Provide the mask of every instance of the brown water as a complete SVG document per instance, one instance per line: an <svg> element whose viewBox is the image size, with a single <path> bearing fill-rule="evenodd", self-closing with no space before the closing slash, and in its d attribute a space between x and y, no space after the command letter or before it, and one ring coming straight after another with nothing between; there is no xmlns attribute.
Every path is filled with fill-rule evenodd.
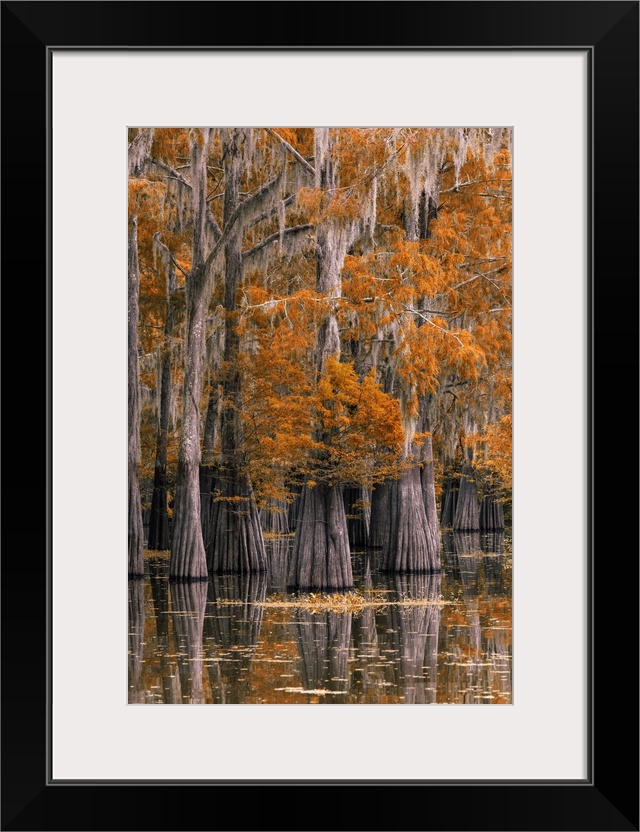
<svg viewBox="0 0 640 832"><path fill-rule="evenodd" d="M325 610L321 599L304 599L304 605L286 592L286 564L291 538L268 540L269 570L268 575L212 577L208 583L169 584L167 558L147 558L144 580L129 582L129 702L149 704L294 703L409 703L506 704L511 702L512 650L512 615L510 534L443 534L442 575L395 576L376 572L374 552L353 554L357 598Z"/></svg>

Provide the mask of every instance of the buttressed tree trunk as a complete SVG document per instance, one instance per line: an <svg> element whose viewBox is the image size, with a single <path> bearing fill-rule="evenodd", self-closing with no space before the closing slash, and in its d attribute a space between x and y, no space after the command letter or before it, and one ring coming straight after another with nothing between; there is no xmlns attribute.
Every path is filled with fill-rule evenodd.
<svg viewBox="0 0 640 832"><path fill-rule="evenodd" d="M159 418L156 447L153 491L150 518L148 548L152 550L168 550L170 545L168 509L167 504L167 446L172 387L171 372L171 340L173 332L173 316L172 295L176 288L175 271L168 250L157 240L158 247L163 255L162 260L167 276L167 293L164 338L162 346Z"/></svg>
<svg viewBox="0 0 640 832"><path fill-rule="evenodd" d="M182 430L180 439L170 571L170 578L177 580L204 580L208 577L205 550L202 536L200 510L200 447L199 404L202 391L202 380L204 357L204 334L207 299L205 290L208 276L205 266L206 248L206 213L207 153L210 130L204 127L202 130L194 130L191 139L191 160L193 215L193 251L191 272L186 282L186 302L187 326L183 396Z"/></svg>
<svg viewBox="0 0 640 832"><path fill-rule="evenodd" d="M433 464L431 448L419 448L414 441L416 419L405 415L405 459L415 458L415 462L401 474L399 479L388 481L388 520L389 532L384 542L381 560L381 570L400 573L419 573L436 572L440 570L440 546L433 481ZM425 483L422 478L421 462L429 466ZM408 406L406 402L401 405L406 415ZM406 391L401 391L402 395L407 395Z"/></svg>
<svg viewBox="0 0 640 832"><path fill-rule="evenodd" d="M290 591L334 591L347 590L353 588L353 580L346 518L341 486L319 483L313 486L304 485L301 497L288 581ZM329 299L341 297L341 270L346 252L352 241L347 232L333 221L327 221L319 224L316 230L316 291ZM340 356L340 339L336 314L331 309L319 327L316 349L316 368L318 376L324 372L328 358ZM328 128L317 128L315 134L316 186L326 191L335 188L335 172L331 149L331 140Z"/></svg>
<svg viewBox="0 0 640 832"><path fill-rule="evenodd" d="M140 457L140 398L138 344L137 334L139 313L139 274L137 232L137 218L133 217L129 236L128 255L128 573L130 577L142 577L144 573L143 551L144 539L138 468Z"/></svg>
<svg viewBox="0 0 640 832"><path fill-rule="evenodd" d="M225 322L224 367L222 390L221 445L220 463L216 473L216 496L213 506L211 529L212 535L207 547L207 556L211 571L217 574L267 572L266 555L259 515L247 469L242 419L242 391L240 371L238 364L240 336L237 330L237 295L243 276L242 253L243 228L240 220L228 235L225 247L225 283L224 298ZM225 174L224 223L226 228L240 203L241 148L242 130L225 130L224 140Z"/></svg>
<svg viewBox="0 0 640 832"><path fill-rule="evenodd" d="M432 437L429 428L428 420L424 417L422 429L427 435L423 445L422 452L421 484L428 529L430 551L438 554L433 558L436 569L440 569L440 534L435 489L435 478Z"/></svg>
<svg viewBox="0 0 640 832"><path fill-rule="evenodd" d="M434 572L440 569L439 547L427 520L422 489L420 468L416 466L404 472L400 478L389 482L389 534L382 552L381 567L383 571L405 573L419 573Z"/></svg>
<svg viewBox="0 0 640 832"><path fill-rule="evenodd" d="M438 538L439 526L437 507L435 492L434 461L433 454L432 439L430 435L425 441L423 448L424 459L421 478L425 505L425 510L430 529L434 537Z"/></svg>
<svg viewBox="0 0 640 832"><path fill-rule="evenodd" d="M219 376L223 355L224 323L215 315L215 331L210 337L213 343L212 355L210 359L209 368L212 378L205 420L200 475L201 505L201 518L203 539L206 549L212 534L211 524L213 519L215 471L215 459L214 455L220 432L221 388L219 381Z"/></svg>
<svg viewBox="0 0 640 832"><path fill-rule="evenodd" d="M444 528L453 528L453 525L457 502L459 483L458 479L449 475L445 481L443 497L442 496L441 525Z"/></svg>
<svg viewBox="0 0 640 832"><path fill-rule="evenodd" d="M386 494L381 493L372 505L372 538L382 544L381 568L385 571L401 573L420 573L437 572L441 569L439 526L436 505L432 441L429 433L421 449L413 440L416 429L428 434L427 397L420 397L417 416L409 415L413 391L400 389L400 398L404 412L405 432L404 458L415 457L415 465L403 472L400 478L386 483ZM431 234L431 222L437 218L437 205L441 183L440 162L434 157L430 166L433 179L412 195L412 204L405 213L405 233L409 241L428 240ZM419 304L422 309L428 307L428 299L421 298ZM416 322L420 327L423 319L418 315Z"/></svg>
<svg viewBox="0 0 640 832"><path fill-rule="evenodd" d="M480 529L478 501L477 495L476 476L473 468L468 462L464 462L462 468L458 496L454 520L453 528L460 531Z"/></svg>
<svg viewBox="0 0 640 832"><path fill-rule="evenodd" d="M503 506L502 502L496 498L494 494L486 494L483 498L480 509L479 521L480 529L485 530L501 530L505 528Z"/></svg>

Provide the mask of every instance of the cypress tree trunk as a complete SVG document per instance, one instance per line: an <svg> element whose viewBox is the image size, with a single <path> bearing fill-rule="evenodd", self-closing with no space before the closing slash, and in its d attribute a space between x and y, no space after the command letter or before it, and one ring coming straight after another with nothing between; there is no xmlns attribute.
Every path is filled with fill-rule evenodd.
<svg viewBox="0 0 640 832"><path fill-rule="evenodd" d="M215 466L213 460L213 451L215 439L215 423L216 423L219 398L218 391L212 388L210 392L204 430L202 462L200 468L201 521L202 532L205 549L209 546L213 532L212 524L215 477Z"/></svg>
<svg viewBox="0 0 640 832"><path fill-rule="evenodd" d="M182 425L180 440L171 554L170 577L175 580L207 580L207 564L202 534L199 472L200 462L200 430L199 405L202 388L207 275L204 267L205 255L205 213L208 209L206 201L206 169L209 128L194 132L191 145L192 190L194 218L192 270L186 283L187 334L186 338Z"/></svg>
<svg viewBox="0 0 640 832"><path fill-rule="evenodd" d="M144 573L143 551L144 545L144 536L138 470L140 458L140 398L138 344L137 334L139 313L139 274L137 232L137 218L133 217L129 236L128 255L128 573L130 577L142 577Z"/></svg>
<svg viewBox="0 0 640 832"><path fill-rule="evenodd" d="M449 476L445 482L441 513L441 526L452 530L454 521L459 489L459 479Z"/></svg>
<svg viewBox="0 0 640 832"><path fill-rule="evenodd" d="M389 535L383 532L380 536L383 540L381 567L383 571L404 573L437 572L441 569L439 527L436 506L432 441L429 435L418 455L413 440L416 427L428 433L427 415L428 397L419 397L417 417L410 414L414 390L401 389L399 391L405 426L405 458L417 455L421 469L417 467L404 471L399 479L390 481L388 506L380 506L388 512ZM423 185L419 190L417 203L405 212L405 231L408 241L427 240L431 234L430 224L437 216L437 201L439 196L441 177L438 164L433 163L436 170L433 195ZM418 299L418 307L423 310L429 307L428 298L422 297ZM419 328L423 324L422 318L418 316L416 324ZM376 519L376 525L386 522L383 518Z"/></svg>
<svg viewBox="0 0 640 832"><path fill-rule="evenodd" d="M190 297L188 292L187 302L192 308L187 336L186 363L184 385L182 425L179 454L171 552L170 577L175 580L207 580L207 571L205 552L201 529L199 467L200 462L198 401L201 389L203 312L203 305L197 302L197 298Z"/></svg>
<svg viewBox="0 0 640 832"><path fill-rule="evenodd" d="M432 438L425 418L423 430L429 433L424 442L422 453L421 483L429 540L429 547L431 552L437 551L438 555L435 559L436 569L440 570L440 534L435 489L435 479Z"/></svg>
<svg viewBox="0 0 640 832"><path fill-rule="evenodd" d="M479 524L481 530L503 530L505 526L504 519L503 506L501 501L497 500L493 494L486 494L483 499L480 507Z"/></svg>
<svg viewBox="0 0 640 832"><path fill-rule="evenodd" d="M289 570L288 592L332 591L345 591L353 588L353 580L344 503L340 487L320 484L313 487L305 487L300 498L300 519L297 527Z"/></svg>
<svg viewBox="0 0 640 832"><path fill-rule="evenodd" d="M371 504L369 493L363 485L353 487L345 487L343 492L347 524L349 543L352 551L357 549L361 550L367 548L369 544L369 530L371 514Z"/></svg>
<svg viewBox="0 0 640 832"><path fill-rule="evenodd" d="M216 490L218 494L214 500L211 527L212 534L208 542L207 557L211 571L218 574L233 573L266 572L266 555L259 515L246 465L242 419L242 386L238 363L240 338L237 328L237 294L243 275L241 242L243 234L242 223L238 222L228 237L225 247L225 282L224 303L225 315L224 374L222 387L221 446L220 463L216 471ZM224 143L225 167L224 222L226 226L239 205L241 130L226 131Z"/></svg>
<svg viewBox="0 0 640 832"><path fill-rule="evenodd" d="M427 519L423 494L420 469L415 467L403 472L401 478L388 482L389 496L388 516L389 534L382 552L381 563L381 571L405 573L435 572L440 570L439 538L433 535Z"/></svg>
<svg viewBox="0 0 640 832"><path fill-rule="evenodd" d="M175 290L175 272L169 260L167 264L167 298L161 373L160 408L157 438L153 489L149 528L148 548L152 550L166 550L170 547L169 524L167 505L167 447L171 393L171 341L173 330L172 294Z"/></svg>
<svg viewBox="0 0 640 832"><path fill-rule="evenodd" d="M453 528L460 531L471 530L480 530L480 524L475 471L471 465L465 462L462 467L458 496L454 518Z"/></svg>
<svg viewBox="0 0 640 832"><path fill-rule="evenodd" d="M305 485L301 494L296 534L288 578L290 591L338 591L352 589L353 582L347 526L341 486L320 483L312 487ZM316 232L316 291L329 299L341 297L341 269L347 249L351 241L346 230L327 221L318 225ZM319 328L316 349L316 370L319 377L324 370L328 359L340 357L340 338L336 313L332 308ZM317 128L315 134L316 186L330 193L335 186L335 173L331 150L331 141L328 128Z"/></svg>
<svg viewBox="0 0 640 832"><path fill-rule="evenodd" d="M201 512L201 521L203 538L206 550L210 545L213 532L212 525L215 492L215 460L214 455L216 446L219 440L221 411L221 386L219 382L220 368L223 356L223 348L224 331L223 322L218 320L216 314L216 332L211 336L215 339L210 371L212 377L204 428L202 456L200 472Z"/></svg>

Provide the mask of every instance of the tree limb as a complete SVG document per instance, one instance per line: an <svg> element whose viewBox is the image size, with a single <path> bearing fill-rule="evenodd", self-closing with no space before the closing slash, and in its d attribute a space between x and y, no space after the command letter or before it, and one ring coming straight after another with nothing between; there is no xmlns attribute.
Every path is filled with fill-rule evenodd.
<svg viewBox="0 0 640 832"><path fill-rule="evenodd" d="M260 243L243 253L243 261L246 262L254 256L260 251L272 243L277 242L280 238L280 232L275 232ZM313 228L313 225L309 224L294 226L283 229L283 235L289 235L300 234Z"/></svg>
<svg viewBox="0 0 640 832"><path fill-rule="evenodd" d="M178 171L162 161L155 159L151 159L150 162L164 172L181 183L190 190L192 189L191 183ZM221 231L219 226L212 214L210 210L208 210L205 215L207 221L210 225L214 234L214 239L218 240L221 235Z"/></svg>
<svg viewBox="0 0 640 832"><path fill-rule="evenodd" d="M288 152L315 178L315 169L298 151L273 129L269 128L265 128L266 132L274 137L281 142Z"/></svg>
<svg viewBox="0 0 640 832"><path fill-rule="evenodd" d="M275 205L256 215L247 223L247 227L249 228L272 216L278 205ZM292 194L283 201L284 208L288 207L295 202L296 194Z"/></svg>

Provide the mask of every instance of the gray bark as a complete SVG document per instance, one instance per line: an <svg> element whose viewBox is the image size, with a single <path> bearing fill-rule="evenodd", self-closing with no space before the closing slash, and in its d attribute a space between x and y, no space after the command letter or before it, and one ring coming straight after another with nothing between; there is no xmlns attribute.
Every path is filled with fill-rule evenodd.
<svg viewBox="0 0 640 832"><path fill-rule="evenodd" d="M131 225L128 248L128 573L130 577L141 577L144 573L143 551L144 545L144 538L138 468L140 457L140 400L138 338L137 334L139 313L139 274L137 232L137 218L133 217Z"/></svg>
<svg viewBox="0 0 640 832"><path fill-rule="evenodd" d="M165 318L164 338L162 348L161 381L158 431L157 435L153 490L149 526L148 548L152 550L168 550L170 545L169 520L167 502L167 448L172 386L171 373L171 341L173 333L173 312L172 295L176 288L175 269L169 255L165 263L167 271L167 294Z"/></svg>
<svg viewBox="0 0 640 832"><path fill-rule="evenodd" d="M419 466L405 471L399 479L391 480L385 484L386 493L377 487L372 501L371 540L373 546L382 546L381 567L383 571L403 573L440 571L440 534L436 504L432 439L429 435L419 453ZM435 186L435 197L429 196L423 188L420 193L417 213L411 208L405 212L405 231L408 241L427 240L431 233L430 224L437 216L437 199L440 189L441 175L437 174ZM428 432L428 398L423 396L420 400L417 423L412 423L421 432ZM410 445L405 450L405 457L410 453L416 457L418 449L410 442L411 434L410 429L404 441ZM428 299L420 298L419 305L423 308L428 307ZM407 391L400 389L400 399L407 395ZM418 318L418 327L423 322Z"/></svg>
<svg viewBox="0 0 640 832"><path fill-rule="evenodd" d="M224 293L225 327L224 361L225 371L222 387L221 446L220 462L216 472L216 496L212 507L211 536L207 542L207 560L211 571L218 574L231 573L265 572L267 567L264 543L252 486L246 467L243 424L241 418L243 397L238 359L240 347L240 337L237 331L237 293L243 277L242 250L243 225L239 219L227 237L224 248L225 260L225 289ZM240 209L239 193L241 168L241 130L228 130L224 136L225 170L224 224L226 228Z"/></svg>
<svg viewBox="0 0 640 832"><path fill-rule="evenodd" d="M476 475L472 466L465 462L462 467L458 496L454 518L453 529L463 531L479 530L480 526L478 500L477 494Z"/></svg>
<svg viewBox="0 0 640 832"><path fill-rule="evenodd" d="M424 441L422 452L421 484L428 530L430 552L437 552L437 568L440 569L440 534L435 489L435 478L433 452L432 438L430 434ZM425 432L430 429L426 421L423 428Z"/></svg>
<svg viewBox="0 0 640 832"><path fill-rule="evenodd" d="M291 591L329 590L336 591L352 589L353 581L347 527L341 487L319 484L313 487L304 486L300 501L295 540L289 572L289 584ZM341 268L350 241L348 232L328 222L319 224L316 234L316 290L330 299L341 296ZM332 309L319 327L316 347L315 362L318 377L322 374L330 357L340 358L340 339L336 314ZM316 186L327 190L335 188L335 173L331 150L329 129L317 127L315 136L316 154Z"/></svg>
<svg viewBox="0 0 640 832"><path fill-rule="evenodd" d="M505 528L503 505L501 501L492 494L486 494L483 498L480 508L479 521L479 528L485 530L501 530Z"/></svg>
<svg viewBox="0 0 640 832"><path fill-rule="evenodd" d="M444 487L444 491L442 499L441 520L441 526L445 528L453 528L454 519L458 495L459 485L459 480L451 476L447 476L445 482Z"/></svg>
<svg viewBox="0 0 640 832"><path fill-rule="evenodd" d="M427 519L421 480L421 472L417 466L404 472L399 479L388 482L389 496L389 534L382 551L381 564L382 571L405 573L435 572L440 570L439 536L433 534Z"/></svg>
<svg viewBox="0 0 640 832"><path fill-rule="evenodd" d="M219 441L222 397L222 390L219 380L219 376L223 355L223 349L224 329L221 321L216 321L216 329L212 337L214 341L214 349L209 371L213 377L211 384L206 415L205 419L200 477L201 503L201 521L203 538L206 549L213 533L211 525L213 519L215 478L215 461L214 452Z"/></svg>
<svg viewBox="0 0 640 832"><path fill-rule="evenodd" d="M345 591L353 588L353 579L342 490L339 486L318 484L313 487L305 487L300 498L300 514L289 568L288 587L290 592L333 591Z"/></svg>
<svg viewBox="0 0 640 832"><path fill-rule="evenodd" d="M202 135L192 140L192 192L194 217L192 269L186 284L187 328L183 398L182 428L180 440L171 554L170 577L175 580L206 580L207 566L201 527L200 481L200 429L199 405L202 388L205 316L208 303L207 291L208 275L204 265L206 237L205 233L206 223L204 214L208 209L206 202L206 169L209 128L202 130Z"/></svg>

